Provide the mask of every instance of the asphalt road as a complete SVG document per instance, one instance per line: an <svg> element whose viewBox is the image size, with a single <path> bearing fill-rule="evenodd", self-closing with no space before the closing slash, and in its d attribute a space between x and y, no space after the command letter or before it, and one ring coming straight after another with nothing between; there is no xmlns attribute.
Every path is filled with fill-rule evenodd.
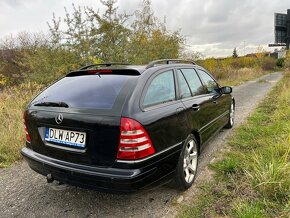
<svg viewBox="0 0 290 218"><path fill-rule="evenodd" d="M194 197L197 190L195 185L183 193L167 187L158 187L153 190L129 195L119 195L109 194L73 187L69 187L63 190L55 190L46 183L45 177L41 176L29 169L25 161L15 163L12 167L5 169L0 169L0 217L103 217L174 217L180 204L187 204ZM262 77L254 81L251 81L239 86L235 87L233 93L236 99L236 114L235 125L238 126L253 110L257 105L267 94L275 84L281 77L282 73L274 73ZM206 167L224 147L227 141L228 136L234 131L231 130L222 130L211 141L204 151L200 159L199 172L196 181L197 185L211 178L211 173Z"/></svg>

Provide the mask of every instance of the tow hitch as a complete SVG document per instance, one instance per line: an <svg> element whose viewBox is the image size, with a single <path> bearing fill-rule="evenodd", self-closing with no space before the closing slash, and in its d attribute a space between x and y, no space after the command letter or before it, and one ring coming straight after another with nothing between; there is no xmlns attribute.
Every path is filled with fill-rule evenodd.
<svg viewBox="0 0 290 218"><path fill-rule="evenodd" d="M52 183L54 180L51 174L47 174L46 179L47 179L47 183Z"/></svg>

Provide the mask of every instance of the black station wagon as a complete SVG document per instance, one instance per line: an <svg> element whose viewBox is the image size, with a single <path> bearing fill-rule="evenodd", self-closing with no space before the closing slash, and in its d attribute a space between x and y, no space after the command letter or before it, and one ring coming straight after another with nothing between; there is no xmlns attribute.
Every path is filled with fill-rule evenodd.
<svg viewBox="0 0 290 218"><path fill-rule="evenodd" d="M208 140L223 127L229 128L233 127L235 103L234 98L229 94L233 91L231 87L220 87L216 81L206 70L192 62L171 59L154 61L147 66L137 66L113 63L90 65L69 73L64 77L48 87L32 100L24 114L24 123L26 135L26 146L21 152L32 169L41 174L46 176L49 183L55 180L63 183L110 192L131 192L165 183L169 181L174 181L178 189L184 190L190 187L195 179L198 161L198 157Z"/></svg>

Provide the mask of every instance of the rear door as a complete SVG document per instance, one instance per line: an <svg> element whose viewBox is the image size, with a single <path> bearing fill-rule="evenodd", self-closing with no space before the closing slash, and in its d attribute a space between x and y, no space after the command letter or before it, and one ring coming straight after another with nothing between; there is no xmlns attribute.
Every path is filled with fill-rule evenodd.
<svg viewBox="0 0 290 218"><path fill-rule="evenodd" d="M187 128L182 122L186 122L184 111L184 107L181 101L177 100L177 95L175 74L173 69L167 69L159 72L150 77L146 84L142 95L140 104L143 112L137 115L137 120L141 122L146 128L157 152L178 144L184 139L185 128Z"/></svg>
<svg viewBox="0 0 290 218"><path fill-rule="evenodd" d="M202 141L206 141L210 135L211 128L210 125L211 121L213 120L215 116L212 112L213 106L212 99L208 97L207 92L194 68L181 68L177 70L177 75L179 83L181 98L184 105L186 109L186 113L190 122L190 127L191 131L194 130L199 132L201 136Z"/></svg>

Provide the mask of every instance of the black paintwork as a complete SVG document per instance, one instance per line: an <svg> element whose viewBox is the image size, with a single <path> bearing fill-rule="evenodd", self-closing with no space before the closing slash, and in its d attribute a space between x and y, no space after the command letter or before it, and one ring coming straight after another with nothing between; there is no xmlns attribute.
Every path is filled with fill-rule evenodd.
<svg viewBox="0 0 290 218"><path fill-rule="evenodd" d="M180 97L176 73L176 69L188 68L203 69L197 65L185 64L166 64L146 69L145 66L132 67L135 73L130 78L118 96L111 110L85 109L80 109L68 107L51 107L35 106L34 101L28 106L26 123L31 139L31 143L26 142L26 148L22 148L22 154L28 162L31 168L37 172L44 175L51 174L57 180L74 185L108 191L121 192L129 192L168 181L173 176L184 141L190 133L194 134L198 141L200 151L211 136L225 126L228 120L230 105L233 99L230 94L219 94L218 91L213 93L207 93L206 87L201 95L182 99ZM156 150L156 154L138 161L126 161L116 160L120 131L120 117L128 117L136 120L144 126L148 133ZM176 100L143 109L142 102L147 86L154 77L160 73L169 70L173 70L175 78ZM44 127L52 127L62 129L79 131L87 133L87 147L83 149L76 149L47 143L44 139ZM56 124L55 118L61 112L64 118L60 125ZM122 70L131 68L129 66L119 66ZM191 108L195 105L199 105L199 109ZM73 73L79 77L82 73Z"/></svg>

